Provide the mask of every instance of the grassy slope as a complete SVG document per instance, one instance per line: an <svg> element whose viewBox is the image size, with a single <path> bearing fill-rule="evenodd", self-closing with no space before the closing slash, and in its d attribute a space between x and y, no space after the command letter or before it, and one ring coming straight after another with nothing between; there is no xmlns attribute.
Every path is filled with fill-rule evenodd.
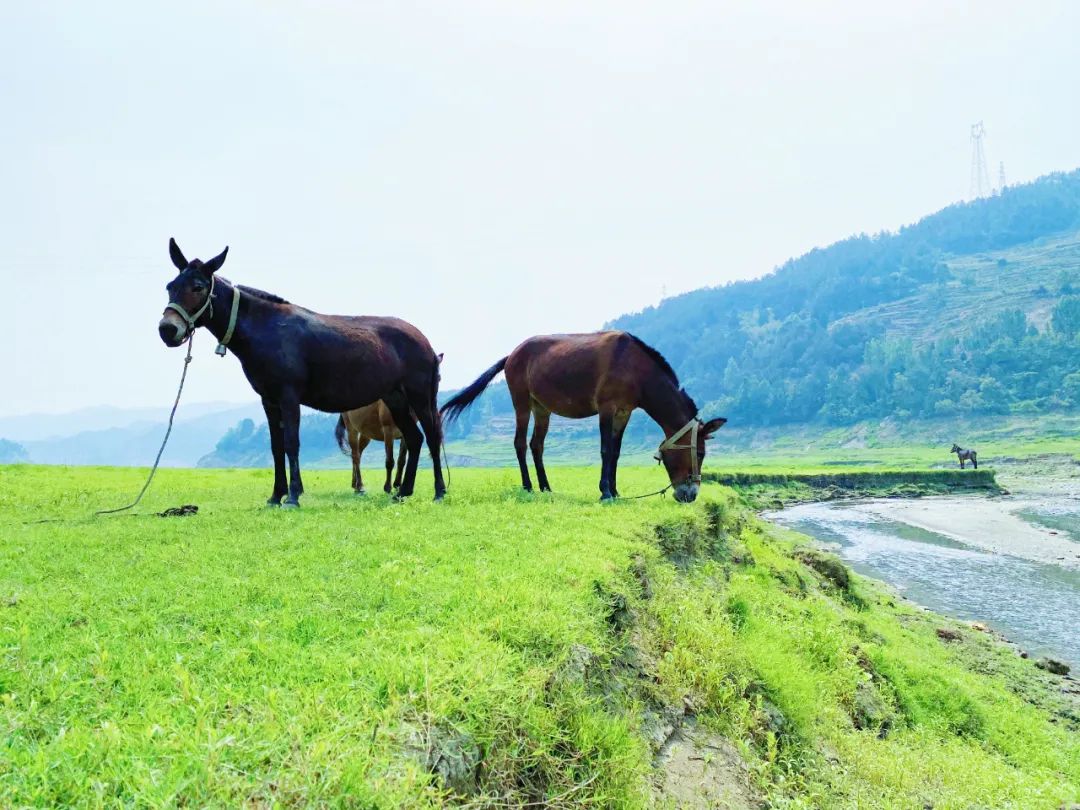
<svg viewBox="0 0 1080 810"><path fill-rule="evenodd" d="M799 536L772 536L723 487L711 486L692 508L659 499L597 505L594 470L557 470L555 496L522 496L511 470L455 471L448 502L390 505L382 496L354 499L341 472L310 474L304 509L293 513L259 509L270 482L264 471L162 471L145 511L187 501L201 505L198 517L85 519L88 510L121 502L140 484L141 470L0 467L0 806L310 804L394 807L464 800L446 792L428 770L475 772L457 784L477 805L542 799L554 805L639 806L647 802L652 752L642 733L643 717L689 705L700 722L734 739L749 764L757 790L779 806L1051 807L1080 797L1080 743L1052 679L973 630L947 646L933 632L944 621L904 605L866 580L841 589L791 555ZM626 492L647 491L657 483L657 469L626 469L619 483ZM21 524L42 515L71 518L69 523Z"/></svg>

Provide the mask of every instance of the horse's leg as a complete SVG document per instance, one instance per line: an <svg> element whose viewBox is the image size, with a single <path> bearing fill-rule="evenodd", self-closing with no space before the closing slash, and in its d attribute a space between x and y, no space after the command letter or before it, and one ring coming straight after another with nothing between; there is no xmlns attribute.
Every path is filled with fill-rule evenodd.
<svg viewBox="0 0 1080 810"><path fill-rule="evenodd" d="M399 447L397 466L393 488L400 488L402 480L403 472L405 466L407 450L404 440L402 440Z"/></svg>
<svg viewBox="0 0 1080 810"><path fill-rule="evenodd" d="M621 453L621 447L625 430L631 414L619 411L614 415L612 430L612 457L610 461L610 487L612 495L618 499L619 495L617 487L617 467Z"/></svg>
<svg viewBox="0 0 1080 810"><path fill-rule="evenodd" d="M275 472L274 488L271 496L266 503L271 506L278 506L287 489L285 469L285 456L281 408L277 405L263 398L263 405L267 420Z"/></svg>
<svg viewBox="0 0 1080 810"><path fill-rule="evenodd" d="M357 434L353 452L354 466L354 490L357 495L365 494L365 489L362 481L361 462L361 458L363 453L370 441L367 437Z"/></svg>
<svg viewBox="0 0 1080 810"><path fill-rule="evenodd" d="M516 424L514 440L514 446L521 474L523 490L532 492L532 484L526 458L527 434L531 412L527 404L523 409L515 402L515 412Z"/></svg>
<svg viewBox="0 0 1080 810"><path fill-rule="evenodd" d="M418 390L405 389L405 394L408 398L408 404L420 422L420 427L423 431L423 437L428 443L428 453L431 457L431 467L435 477L435 500L441 500L446 493L446 485L443 480L443 421L438 415L438 405L435 401L435 390L434 387ZM406 470L415 470L420 461L420 449L417 447L417 455L414 459L410 447ZM417 425L410 417L409 424L415 430Z"/></svg>
<svg viewBox="0 0 1080 810"><path fill-rule="evenodd" d="M394 464L394 432L395 428L392 426L383 426L383 435L385 451L385 466L386 474L384 486L384 492L389 493L392 491L391 486L391 481Z"/></svg>
<svg viewBox="0 0 1080 810"><path fill-rule="evenodd" d="M396 497L404 498L413 494L419 458L419 452L422 445L423 438L411 416L408 401L403 391L397 390L383 399L390 411L395 423L401 432L408 451L407 463L403 480Z"/></svg>
<svg viewBox="0 0 1080 810"><path fill-rule="evenodd" d="M347 433L351 456L352 468L352 480L351 487L354 492L358 489L359 469L360 456L357 446L359 435L354 432L351 427L347 425Z"/></svg>
<svg viewBox="0 0 1080 810"><path fill-rule="evenodd" d="M544 443L550 420L550 411L534 403L532 411L535 421L530 446L536 471L540 491L551 491L543 462Z"/></svg>
<svg viewBox="0 0 1080 810"><path fill-rule="evenodd" d="M613 422L613 413L601 411L600 416L600 432L602 467L599 487L601 492L601 500L609 500L613 498L612 488Z"/></svg>
<svg viewBox="0 0 1080 810"><path fill-rule="evenodd" d="M289 462L289 485L288 496L283 505L294 508L299 506L299 497L303 492L303 487L299 462L300 441L299 437L300 417L300 408L299 401L295 398L290 401L284 402L281 407L284 439L284 450Z"/></svg>
<svg viewBox="0 0 1080 810"><path fill-rule="evenodd" d="M973 468L977 470L978 466L977 461L977 457L974 451L971 455L971 461L973 465Z"/></svg>
<svg viewBox="0 0 1080 810"><path fill-rule="evenodd" d="M427 393L413 398L410 403L418 418L425 437L430 456L432 460L434 477L435 500L440 500L445 494L446 489L443 476L441 458L442 433L441 422L435 403ZM411 457L408 463L413 464Z"/></svg>

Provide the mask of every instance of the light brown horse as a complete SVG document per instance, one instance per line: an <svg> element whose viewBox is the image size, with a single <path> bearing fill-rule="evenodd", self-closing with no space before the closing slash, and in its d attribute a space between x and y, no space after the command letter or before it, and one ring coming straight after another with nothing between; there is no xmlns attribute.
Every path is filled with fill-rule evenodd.
<svg viewBox="0 0 1080 810"><path fill-rule="evenodd" d="M516 417L515 447L525 491L533 489L525 454L529 415L536 419L530 446L541 491L551 490L543 463L543 448L551 414L577 419L599 415L602 464L600 487L603 500L618 497L616 476L623 435L633 410L640 407L663 429L665 438L656 456L665 466L677 500L691 503L699 493L701 461L705 458L705 443L727 420L722 418L701 422L696 404L679 385L675 372L659 352L631 334L614 330L596 333L530 337L444 404L440 411L452 421L477 398L498 373L504 370Z"/></svg>
<svg viewBox="0 0 1080 810"><path fill-rule="evenodd" d="M402 433L395 423L389 408L381 401L342 413L335 429L335 437L342 451L352 456L352 488L356 494L361 495L367 493L363 484L360 463L363 452L371 441L383 441L385 448L385 461L386 475L383 491L389 493L400 487L406 458L407 446L402 440L398 454L396 475L392 487L391 478L394 468L394 441L402 438Z"/></svg>

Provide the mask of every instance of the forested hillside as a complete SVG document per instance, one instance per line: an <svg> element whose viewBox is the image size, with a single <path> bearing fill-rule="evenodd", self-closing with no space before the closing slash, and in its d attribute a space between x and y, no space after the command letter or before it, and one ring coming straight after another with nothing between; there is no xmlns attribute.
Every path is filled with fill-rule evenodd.
<svg viewBox="0 0 1080 810"><path fill-rule="evenodd" d="M215 468L226 467L264 467L273 465L268 426L265 421L260 422L247 418L240 421L219 440L214 450L199 459L198 466ZM300 438L306 460L313 462L320 459L331 459L340 464L348 463L347 459L343 456L334 438L334 430L339 417L332 414L304 411L301 420ZM371 453L373 457L381 453L381 448Z"/></svg>
<svg viewBox="0 0 1080 810"><path fill-rule="evenodd" d="M4 439L0 439L0 462L5 464L27 462L31 459L23 446L15 442Z"/></svg>
<svg viewBox="0 0 1080 810"><path fill-rule="evenodd" d="M1080 170L1007 189L998 196L949 207L895 233L856 236L789 261L763 279L691 292L607 324L633 332L660 349L674 365L687 389L737 424L785 424L812 421L840 424L887 416L927 417L982 413L1037 413L1080 406Z"/></svg>

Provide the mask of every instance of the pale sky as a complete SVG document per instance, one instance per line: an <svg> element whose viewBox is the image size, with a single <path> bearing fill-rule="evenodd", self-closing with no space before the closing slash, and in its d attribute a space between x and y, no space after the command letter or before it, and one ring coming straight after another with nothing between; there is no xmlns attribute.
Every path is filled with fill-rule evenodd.
<svg viewBox="0 0 1080 810"><path fill-rule="evenodd" d="M968 195L971 122L985 120L991 177L1004 160L1010 183L1080 166L1079 48L1080 2L756 2L752 3L504 2L379 3L303 2L78 3L33 1L0 8L0 259L7 349L0 360L0 416L99 405L166 405L174 395L183 351L165 349L155 333L172 273L166 242L174 235L188 256L207 258L231 246L223 275L323 312L400 315L418 325L445 356L443 387L460 386L532 334L596 329L609 318L656 303L660 296L763 274L792 256L854 233L896 227ZM216 359L211 336L199 335L185 401L254 400L236 359Z"/></svg>

